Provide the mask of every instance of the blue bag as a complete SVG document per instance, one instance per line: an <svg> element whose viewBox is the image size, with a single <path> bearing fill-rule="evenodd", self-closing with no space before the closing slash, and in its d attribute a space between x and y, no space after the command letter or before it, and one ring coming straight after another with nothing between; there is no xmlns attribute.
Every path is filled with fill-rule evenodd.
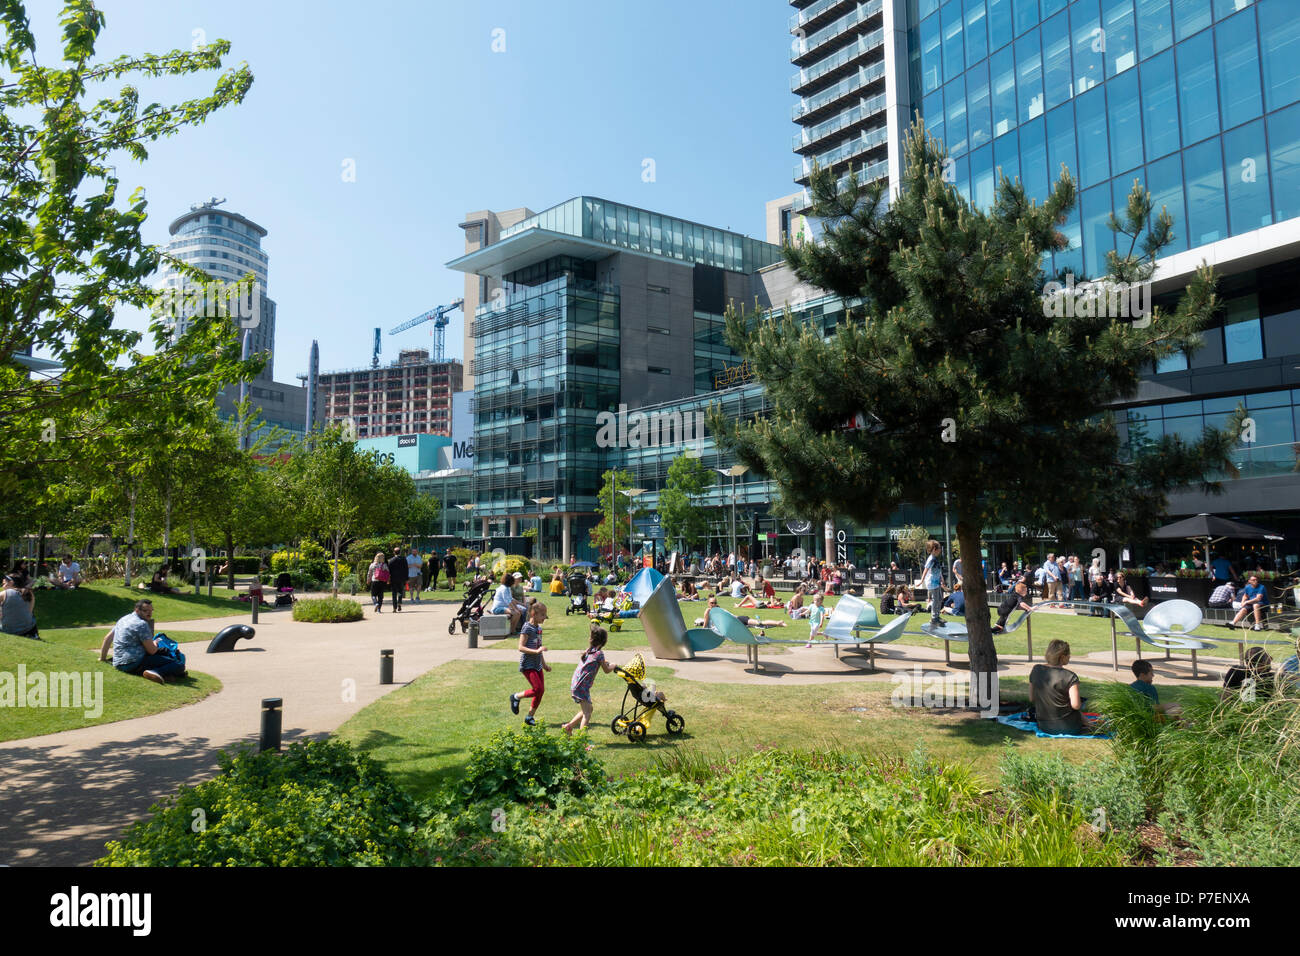
<svg viewBox="0 0 1300 956"><path fill-rule="evenodd" d="M178 662L184 667L186 660L185 655L180 650L178 645L175 641L163 634L158 634L154 636L154 641L159 655L168 657Z"/></svg>

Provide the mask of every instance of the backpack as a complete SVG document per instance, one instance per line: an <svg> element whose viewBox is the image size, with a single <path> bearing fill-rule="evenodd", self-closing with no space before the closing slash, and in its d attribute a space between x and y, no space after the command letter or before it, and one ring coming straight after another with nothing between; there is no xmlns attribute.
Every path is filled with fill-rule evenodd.
<svg viewBox="0 0 1300 956"><path fill-rule="evenodd" d="M374 569L372 579L379 582L386 583L390 580L389 569L386 564L382 564Z"/></svg>
<svg viewBox="0 0 1300 956"><path fill-rule="evenodd" d="M153 638L157 648L157 653L161 656L167 657L179 663L184 667L186 662L185 655L180 650L178 645L175 641L163 634L158 634Z"/></svg>

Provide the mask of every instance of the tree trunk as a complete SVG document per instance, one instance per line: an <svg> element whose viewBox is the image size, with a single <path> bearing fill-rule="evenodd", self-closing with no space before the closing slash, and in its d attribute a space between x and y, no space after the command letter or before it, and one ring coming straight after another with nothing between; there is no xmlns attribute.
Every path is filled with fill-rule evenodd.
<svg viewBox="0 0 1300 956"><path fill-rule="evenodd" d="M963 590L965 594L965 620L968 632L968 648L971 703L990 716L996 716L998 703L997 682L998 660L993 640L987 597L986 582L981 564L980 540L982 528L965 516L972 510L958 505L957 535L962 554L970 556L971 564L966 566L964 560Z"/></svg>
<svg viewBox="0 0 1300 956"><path fill-rule="evenodd" d="M334 539L333 558L334 556L333 567L333 576L332 595L337 600L339 587L338 580L338 566L339 554L341 543L341 536L336 536Z"/></svg>
<svg viewBox="0 0 1300 956"><path fill-rule="evenodd" d="M232 592L235 587L233 562L234 556L234 551L233 532L228 529L225 534L225 540L227 556L227 561L229 569L227 576L227 586Z"/></svg>
<svg viewBox="0 0 1300 956"><path fill-rule="evenodd" d="M197 546L194 521L191 519L189 530L189 544L190 560L186 566L189 572L186 576L190 579L191 583L197 583L199 578L198 572L194 568L194 552ZM206 558L204 563L206 566Z"/></svg>
<svg viewBox="0 0 1300 956"><path fill-rule="evenodd" d="M128 539L125 563L125 587L130 588L131 584L133 557L135 546L134 539L136 494L133 490L129 495L129 510Z"/></svg>
<svg viewBox="0 0 1300 956"><path fill-rule="evenodd" d="M37 560L35 571L32 577L38 576L46 560L46 531L44 523L38 525L38 537Z"/></svg>

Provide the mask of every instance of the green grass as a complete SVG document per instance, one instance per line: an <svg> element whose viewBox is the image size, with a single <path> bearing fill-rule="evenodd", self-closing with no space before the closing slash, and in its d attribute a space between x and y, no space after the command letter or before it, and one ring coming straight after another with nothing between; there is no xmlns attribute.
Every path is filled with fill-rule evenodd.
<svg viewBox="0 0 1300 956"><path fill-rule="evenodd" d="M110 626L132 610L136 601L148 597L153 603L155 620L160 623L216 617L231 614L249 614L249 605L231 599L235 593L223 588L213 588L213 597L208 597L205 587L199 597L189 593L163 595L126 587L119 581L95 581L74 590L41 590L36 592L35 617L41 630L94 626Z"/></svg>
<svg viewBox="0 0 1300 956"><path fill-rule="evenodd" d="M884 682L781 686L702 683L674 677L667 668L651 667L648 675L687 722L684 735L670 738L656 716L645 745L634 745L610 733L609 724L621 706L625 684L615 675L600 675L593 692L592 745L612 774L631 774L652 765L656 754L739 754L770 747L790 749L821 748L876 755L908 755L920 741L937 760L966 764L990 785L998 780L997 764L1005 742L1028 752L1058 752L1077 762L1104 754L1105 741L1040 739L960 711L893 707L890 700L896 684ZM526 686L513 663L455 661L437 668L361 711L336 732L379 760L414 794L428 795L441 783L460 779L470 748L501 728L519 725L520 719L509 713L507 695ZM567 693L572 666L558 664L548 676L548 690L539 714L553 733L578 711ZM1028 700L1024 678L1002 681L1002 698ZM1101 685L1084 680L1084 696L1096 693ZM1177 699L1176 688L1163 688L1170 700Z"/></svg>
<svg viewBox="0 0 1300 956"><path fill-rule="evenodd" d="M195 702L221 689L221 682L214 677L191 670L187 679L181 682L158 685L140 677L123 674L112 667L111 663L99 661L97 651L104 632L97 630L53 630L42 634L49 639L38 641L0 633L0 674L15 675L0 680L15 680L20 665L24 666L28 677L37 673L90 673L92 682L100 679L102 712L96 716L86 716L87 707L17 707L4 700L0 724L0 740L12 740L109 723L156 713ZM174 631L169 634L180 642L192 639L206 639L209 635Z"/></svg>

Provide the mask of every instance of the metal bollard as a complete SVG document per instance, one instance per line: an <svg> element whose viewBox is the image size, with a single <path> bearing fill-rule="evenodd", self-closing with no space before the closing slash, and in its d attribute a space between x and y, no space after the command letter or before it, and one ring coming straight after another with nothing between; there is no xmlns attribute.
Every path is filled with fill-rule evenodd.
<svg viewBox="0 0 1300 956"><path fill-rule="evenodd" d="M271 750L280 752L282 720L282 698L262 699L261 728L259 746L259 753Z"/></svg>
<svg viewBox="0 0 1300 956"><path fill-rule="evenodd" d="M380 684L393 684L393 675L394 653L392 649L382 649L380 653Z"/></svg>
<svg viewBox="0 0 1300 956"><path fill-rule="evenodd" d="M261 601L261 596L260 592L250 592L250 598L252 619L252 623L256 624L258 620L259 609Z"/></svg>
<svg viewBox="0 0 1300 956"><path fill-rule="evenodd" d="M206 573L207 591L207 597L213 597L213 578L210 570Z"/></svg>
<svg viewBox="0 0 1300 956"><path fill-rule="evenodd" d="M479 622L476 620L472 620L469 625L467 632L467 646L470 648L477 648L479 635Z"/></svg>

